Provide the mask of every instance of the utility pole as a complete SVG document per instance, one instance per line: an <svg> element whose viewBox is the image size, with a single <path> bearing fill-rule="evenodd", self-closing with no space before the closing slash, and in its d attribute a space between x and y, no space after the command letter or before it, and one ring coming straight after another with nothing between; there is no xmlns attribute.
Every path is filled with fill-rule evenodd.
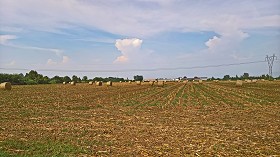
<svg viewBox="0 0 280 157"><path fill-rule="evenodd" d="M272 70L274 59L277 60L277 58L274 53L273 56L269 56L267 55L265 59L265 61L269 62L268 63L269 69L269 76L272 77Z"/></svg>

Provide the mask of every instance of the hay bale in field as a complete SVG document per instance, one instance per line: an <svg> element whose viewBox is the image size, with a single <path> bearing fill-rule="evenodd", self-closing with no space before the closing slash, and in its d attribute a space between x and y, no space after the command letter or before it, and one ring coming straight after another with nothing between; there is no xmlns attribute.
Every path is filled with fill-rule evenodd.
<svg viewBox="0 0 280 157"><path fill-rule="evenodd" d="M137 86L138 85L141 85L141 81L136 81Z"/></svg>
<svg viewBox="0 0 280 157"><path fill-rule="evenodd" d="M7 90L11 90L12 86L10 82L4 82L0 84L0 89Z"/></svg>
<svg viewBox="0 0 280 157"><path fill-rule="evenodd" d="M63 85L66 85L67 83L68 82L63 82Z"/></svg>
<svg viewBox="0 0 280 157"><path fill-rule="evenodd" d="M183 83L188 83L188 80L184 80Z"/></svg>
<svg viewBox="0 0 280 157"><path fill-rule="evenodd" d="M91 81L90 80L89 85L93 85L93 81Z"/></svg>
<svg viewBox="0 0 280 157"><path fill-rule="evenodd" d="M215 83L218 83L220 81L218 80L214 80Z"/></svg>
<svg viewBox="0 0 280 157"><path fill-rule="evenodd" d="M128 81L129 84L131 84L131 81Z"/></svg>
<svg viewBox="0 0 280 157"><path fill-rule="evenodd" d="M252 81L248 79L245 79L246 84L247 83L251 83Z"/></svg>
<svg viewBox="0 0 280 157"><path fill-rule="evenodd" d="M202 84L203 82L203 80L199 80L199 83Z"/></svg>
<svg viewBox="0 0 280 157"><path fill-rule="evenodd" d="M154 81L150 81L149 83L152 87L154 85Z"/></svg>
<svg viewBox="0 0 280 157"><path fill-rule="evenodd" d="M164 81L158 81L157 84L158 87L164 87L165 83Z"/></svg>
<svg viewBox="0 0 280 157"><path fill-rule="evenodd" d="M76 85L76 83L77 82L73 81L69 84L74 85Z"/></svg>
<svg viewBox="0 0 280 157"><path fill-rule="evenodd" d="M252 82L253 83L257 83L257 79L253 79Z"/></svg>
<svg viewBox="0 0 280 157"><path fill-rule="evenodd" d="M99 82L96 82L97 87L98 86L102 86L102 82L101 81L97 81Z"/></svg>
<svg viewBox="0 0 280 157"><path fill-rule="evenodd" d="M242 86L242 80L237 80L236 82L236 86Z"/></svg>
<svg viewBox="0 0 280 157"><path fill-rule="evenodd" d="M118 81L121 83L122 83L122 81Z"/></svg>
<svg viewBox="0 0 280 157"><path fill-rule="evenodd" d="M112 86L112 81L109 81L105 84L108 86Z"/></svg>

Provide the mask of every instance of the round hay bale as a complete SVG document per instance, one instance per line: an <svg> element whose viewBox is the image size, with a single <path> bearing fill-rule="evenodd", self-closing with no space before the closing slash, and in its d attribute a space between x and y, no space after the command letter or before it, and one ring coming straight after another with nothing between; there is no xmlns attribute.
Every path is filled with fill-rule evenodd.
<svg viewBox="0 0 280 157"><path fill-rule="evenodd" d="M101 81L97 81L99 82L96 82L97 87L98 86L102 86L102 82Z"/></svg>
<svg viewBox="0 0 280 157"><path fill-rule="evenodd" d="M149 83L152 87L154 85L154 81L150 81Z"/></svg>
<svg viewBox="0 0 280 157"><path fill-rule="evenodd" d="M199 83L202 84L203 82L203 80L199 80Z"/></svg>
<svg viewBox="0 0 280 157"><path fill-rule="evenodd" d="M4 82L0 84L0 88L6 90L11 90L12 87L10 82Z"/></svg>
<svg viewBox="0 0 280 157"><path fill-rule="evenodd" d="M77 82L73 81L72 80L71 85L76 85L76 83Z"/></svg>
<svg viewBox="0 0 280 157"><path fill-rule="evenodd" d="M158 81L157 86L160 87L164 87L165 83L164 81Z"/></svg>
<svg viewBox="0 0 280 157"><path fill-rule="evenodd" d="M128 81L129 84L131 84L131 81Z"/></svg>
<svg viewBox="0 0 280 157"><path fill-rule="evenodd" d="M91 81L90 80L89 85L93 85L93 81Z"/></svg>
<svg viewBox="0 0 280 157"><path fill-rule="evenodd" d="M138 85L141 85L141 81L136 81L137 86Z"/></svg>
<svg viewBox="0 0 280 157"><path fill-rule="evenodd" d="M257 81L258 80L254 79L253 78L252 83L257 83Z"/></svg>
<svg viewBox="0 0 280 157"><path fill-rule="evenodd" d="M247 83L251 83L252 81L248 79L249 80L246 80Z"/></svg>
<svg viewBox="0 0 280 157"><path fill-rule="evenodd" d="M237 80L236 82L236 86L242 86L243 82L242 84L242 80Z"/></svg>
<svg viewBox="0 0 280 157"><path fill-rule="evenodd" d="M218 80L214 80L215 83L218 83L220 81Z"/></svg>
<svg viewBox="0 0 280 157"><path fill-rule="evenodd" d="M188 80L184 80L183 83L186 83L184 84L188 83Z"/></svg>
<svg viewBox="0 0 280 157"><path fill-rule="evenodd" d="M68 82L63 82L63 85L66 85L67 83Z"/></svg>
<svg viewBox="0 0 280 157"><path fill-rule="evenodd" d="M109 81L105 84L108 86L112 86L112 81Z"/></svg>
<svg viewBox="0 0 280 157"><path fill-rule="evenodd" d="M122 81L118 81L121 83L122 83Z"/></svg>

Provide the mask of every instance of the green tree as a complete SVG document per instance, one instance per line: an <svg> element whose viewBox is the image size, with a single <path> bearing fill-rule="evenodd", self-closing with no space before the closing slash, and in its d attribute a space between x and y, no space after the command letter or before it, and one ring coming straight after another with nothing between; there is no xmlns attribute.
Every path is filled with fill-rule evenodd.
<svg viewBox="0 0 280 157"><path fill-rule="evenodd" d="M139 75L135 75L137 76L134 76L134 80L137 81L143 81L143 76Z"/></svg>
<svg viewBox="0 0 280 157"><path fill-rule="evenodd" d="M223 78L223 80L229 80L230 78L230 76L229 75L225 75Z"/></svg>
<svg viewBox="0 0 280 157"><path fill-rule="evenodd" d="M72 81L79 82L79 78L75 75L72 76Z"/></svg>
<svg viewBox="0 0 280 157"><path fill-rule="evenodd" d="M83 82L87 82L88 81L88 77L87 76L83 76L82 80Z"/></svg>
<svg viewBox="0 0 280 157"><path fill-rule="evenodd" d="M62 83L63 82L63 78L58 76L54 76L50 81L51 84Z"/></svg>
<svg viewBox="0 0 280 157"><path fill-rule="evenodd" d="M63 82L71 82L71 78L68 76L64 76L63 78Z"/></svg>
<svg viewBox="0 0 280 157"><path fill-rule="evenodd" d="M248 79L249 77L249 73L244 73L243 76L244 79Z"/></svg>
<svg viewBox="0 0 280 157"><path fill-rule="evenodd" d="M29 80L26 82L30 83L31 82L32 84L36 83L34 84L39 84L37 83L42 84L47 82L44 82L44 76L42 74L38 74L38 72L34 70L32 70L28 73L26 73L25 78L25 80ZM33 81L30 81L31 80Z"/></svg>

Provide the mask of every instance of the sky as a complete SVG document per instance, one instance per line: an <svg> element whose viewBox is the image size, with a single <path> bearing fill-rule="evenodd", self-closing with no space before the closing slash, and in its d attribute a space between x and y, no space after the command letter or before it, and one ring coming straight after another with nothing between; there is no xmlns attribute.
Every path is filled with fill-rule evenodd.
<svg viewBox="0 0 280 157"><path fill-rule="evenodd" d="M44 75L51 77L57 75L62 76L71 75L94 77L120 77L132 79L134 75L142 75L146 78L173 78L185 76L190 77L198 76L215 77L223 77L224 75L239 76L246 72L253 76L258 76L268 73L268 63L259 61L265 61L266 55L272 56L274 53L279 59L274 61L273 76L280 76L280 0L274 0L178 0L58 0L45 0L41 1L35 0L0 0L0 73L26 73L31 70L35 70ZM231 66L210 67L217 65L226 65L228 64L238 64ZM258 62L249 64L239 64L239 63Z"/></svg>

